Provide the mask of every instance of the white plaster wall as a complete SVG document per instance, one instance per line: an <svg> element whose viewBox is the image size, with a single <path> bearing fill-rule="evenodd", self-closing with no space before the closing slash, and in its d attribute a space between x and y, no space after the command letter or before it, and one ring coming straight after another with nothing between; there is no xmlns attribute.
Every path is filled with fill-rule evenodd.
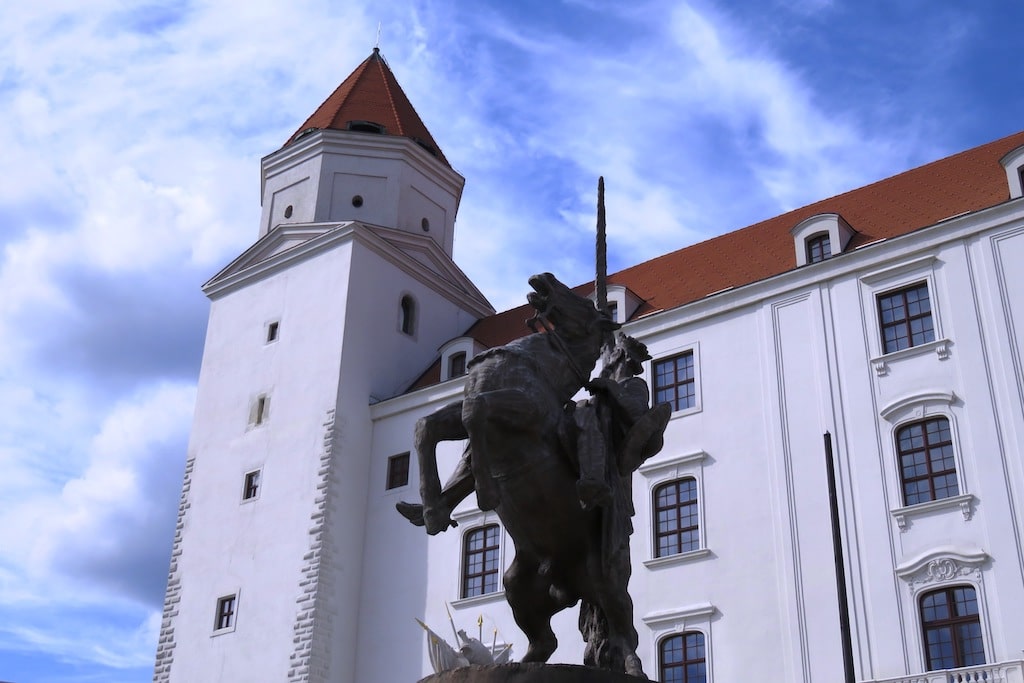
<svg viewBox="0 0 1024 683"><path fill-rule="evenodd" d="M191 486L191 506L180 559L183 583L179 613L175 620L176 645L171 680L192 683L203 681L286 679L303 555L309 551L308 533L326 413L335 406L348 277L349 248L345 245L213 301L189 452L196 457ZM239 591L235 632L212 636L216 598ZM264 392L270 396L269 420L259 427L248 426L251 397ZM258 467L264 468L259 499L241 503L243 473ZM279 340L266 345L266 322L280 320Z"/></svg>
<svg viewBox="0 0 1024 683"><path fill-rule="evenodd" d="M674 415L652 473L634 475L635 523L632 591L645 669L655 674L657 637L676 629L697 628L709 636L712 680L752 680L763 675L766 660L781 680L839 680L842 664L822 434L832 432L838 464L843 539L859 681L923 671L916 592L895 570L917 557L946 548L977 549L992 557L979 570L987 655L992 662L1020 657L1024 631L1016 616L1024 607L1020 541L1022 468L1018 445L1022 428L1021 345L1015 331L1024 310L1024 289L1011 268L1024 254L1024 216L989 229L982 223L961 227L965 236L924 233L835 262L838 274L825 279L803 271L763 285L763 296L737 292L632 325L657 359L691 347L698 353L699 409ZM374 598L364 598L361 671L371 672L380 631L423 653L420 672L429 671L422 637L415 626L402 624L418 607L435 629L447 636L444 603L454 601L457 624L472 631L478 614L484 616L486 634L496 625L521 655L526 646L500 598L458 602L461 535L476 518L430 540L393 512L396 499L417 499L415 464L410 486L389 493L382 489L386 457L410 449L414 419L441 406L452 393L441 386L377 405L372 456L364 587ZM913 411L882 416L883 411L907 396L946 392L957 398L938 410L952 422L963 490L977 497L966 520L959 507L912 514L903 530L890 510L903 507L893 437L898 425L917 418ZM885 373L878 373L877 292L927 277L941 339L948 339L948 355L929 348L885 359ZM679 561L651 562L650 495L655 485L682 475L697 476L702 496L702 524L707 553ZM582 651L573 612L556 620L561 646L554 661L578 661ZM462 445L455 443L441 447L442 471L451 471ZM649 626L642 619L673 611L683 616ZM507 566L513 551L506 538L502 562ZM687 615L713 605L711 617Z"/></svg>

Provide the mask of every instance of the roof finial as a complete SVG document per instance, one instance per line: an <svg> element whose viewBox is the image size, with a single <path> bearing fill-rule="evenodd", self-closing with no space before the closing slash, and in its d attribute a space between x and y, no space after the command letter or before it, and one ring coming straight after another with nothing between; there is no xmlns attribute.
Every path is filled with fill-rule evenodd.
<svg viewBox="0 0 1024 683"><path fill-rule="evenodd" d="M381 24L379 20L378 24L376 36L376 44L375 42L374 52L379 52L380 48Z"/></svg>

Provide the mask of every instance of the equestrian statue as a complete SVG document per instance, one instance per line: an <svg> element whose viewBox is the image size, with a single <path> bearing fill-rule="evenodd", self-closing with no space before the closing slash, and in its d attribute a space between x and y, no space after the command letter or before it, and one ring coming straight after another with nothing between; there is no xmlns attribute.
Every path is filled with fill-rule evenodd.
<svg viewBox="0 0 1024 683"><path fill-rule="evenodd" d="M399 502L398 512L433 536L455 525L450 513L475 490L480 510L494 510L515 544L515 556L502 579L514 619L530 641L522 662L547 662L558 644L549 622L553 615L581 601L579 624L586 646L583 664L643 677L628 582L630 575L629 537L632 532L631 473L660 450L671 409L667 403L649 409L647 384L639 376L648 357L645 345L620 332L605 307L577 294L549 273L531 276L528 300L536 314L526 323L535 331L504 346L484 351L469 362L463 398L416 422L414 444L419 463L421 504ZM461 460L443 489L437 469L436 446L440 441L469 440ZM586 387L592 398L576 402L572 398ZM603 356L601 376L590 378ZM603 231L599 202L599 241Z"/></svg>

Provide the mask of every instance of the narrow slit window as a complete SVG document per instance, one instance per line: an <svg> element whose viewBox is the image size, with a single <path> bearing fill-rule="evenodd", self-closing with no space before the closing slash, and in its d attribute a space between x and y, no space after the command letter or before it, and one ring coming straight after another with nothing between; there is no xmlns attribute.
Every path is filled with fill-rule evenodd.
<svg viewBox="0 0 1024 683"><path fill-rule="evenodd" d="M269 399L267 395L259 395L253 403L250 418L250 424L254 426L261 425L267 421L269 417Z"/></svg>
<svg viewBox="0 0 1024 683"><path fill-rule="evenodd" d="M275 321L268 324L267 329L266 341L268 343L276 341L278 339L279 329L279 322Z"/></svg>
<svg viewBox="0 0 1024 683"><path fill-rule="evenodd" d="M407 335L413 335L415 331L416 305L415 301L409 294L402 297L400 304L400 328L401 332Z"/></svg>

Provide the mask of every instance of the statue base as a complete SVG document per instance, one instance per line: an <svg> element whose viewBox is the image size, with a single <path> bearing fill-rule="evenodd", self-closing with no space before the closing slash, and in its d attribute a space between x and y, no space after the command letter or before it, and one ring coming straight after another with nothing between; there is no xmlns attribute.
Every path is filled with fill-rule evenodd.
<svg viewBox="0 0 1024 683"><path fill-rule="evenodd" d="M428 676L420 680L419 683L646 683L648 679L622 673L576 665L533 663L512 663L506 664L464 667Z"/></svg>

